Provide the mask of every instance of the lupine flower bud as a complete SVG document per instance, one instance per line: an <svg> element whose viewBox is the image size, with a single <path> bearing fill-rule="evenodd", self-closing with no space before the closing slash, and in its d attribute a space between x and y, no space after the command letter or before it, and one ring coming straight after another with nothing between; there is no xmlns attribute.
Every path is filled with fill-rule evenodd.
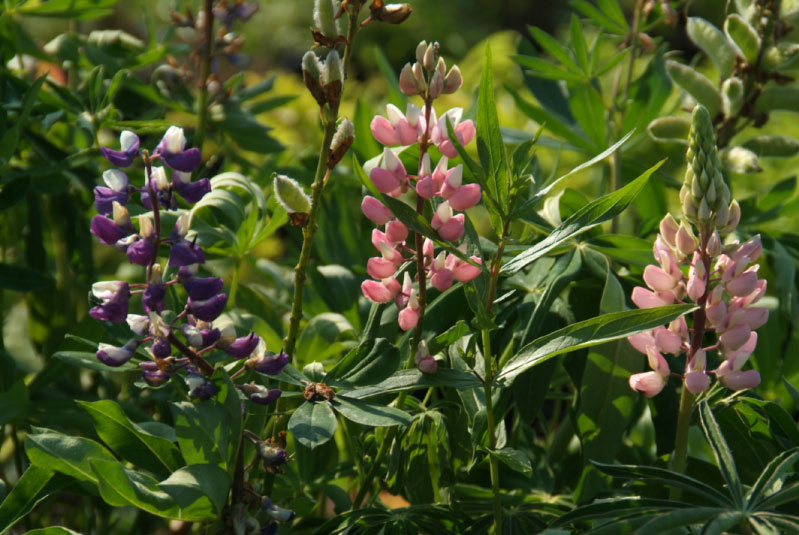
<svg viewBox="0 0 799 535"><path fill-rule="evenodd" d="M339 8L337 0L315 0L313 11L313 18L316 29L327 37L337 37L341 33L338 20L335 16Z"/></svg>
<svg viewBox="0 0 799 535"><path fill-rule="evenodd" d="M332 169L342 159L354 141L354 127L350 120L345 118L339 125L331 141L330 151L327 160L327 168Z"/></svg>
<svg viewBox="0 0 799 535"><path fill-rule="evenodd" d="M443 94L452 94L459 90L463 84L463 78L460 70L457 65L454 64L444 79Z"/></svg>
<svg viewBox="0 0 799 535"><path fill-rule="evenodd" d="M155 151L155 155L159 156L165 165L173 169L185 172L189 172L195 169L201 162L201 155L198 148L193 148L185 150L186 139L182 128L175 126L170 126L167 130Z"/></svg>
<svg viewBox="0 0 799 535"><path fill-rule="evenodd" d="M321 66L318 58L313 51L307 51L302 59L302 66L303 80L305 85L320 107L326 103L326 96L321 84Z"/></svg>
<svg viewBox="0 0 799 535"><path fill-rule="evenodd" d="M424 59L424 55L426 51L428 46L427 42L423 40L417 46L415 51L415 55L417 62L421 64Z"/></svg>
<svg viewBox="0 0 799 535"><path fill-rule="evenodd" d="M264 441L259 443L256 447L257 454L268 466L277 466L287 463L288 458L285 450L268 441Z"/></svg>
<svg viewBox="0 0 799 535"><path fill-rule="evenodd" d="M153 343L151 349L153 355L159 358L163 359L169 357L171 354L171 345L169 341L165 338L161 337L157 337Z"/></svg>
<svg viewBox="0 0 799 535"><path fill-rule="evenodd" d="M469 263L453 257L456 261L455 265L452 269L454 278L458 281L464 283L469 282L474 279L482 273L481 269ZM482 260L478 257L472 255L469 259L478 264L482 264Z"/></svg>
<svg viewBox="0 0 799 535"><path fill-rule="evenodd" d="M139 365L142 370L142 379L149 385L155 387L161 386L169 380L172 375L168 372L160 369L156 363L151 361L139 363Z"/></svg>
<svg viewBox="0 0 799 535"><path fill-rule="evenodd" d="M251 355L258 345L260 340L260 337L254 333L251 333L247 336L238 338L231 343L220 347L233 358L239 359L247 357Z"/></svg>
<svg viewBox="0 0 799 535"><path fill-rule="evenodd" d="M407 96L413 96L418 94L418 90L412 67L410 63L406 63L400 72L399 83L400 90Z"/></svg>
<svg viewBox="0 0 799 535"><path fill-rule="evenodd" d="M205 177L194 182L191 181L191 173L185 173L177 170L172 173L172 187L187 203L192 204L200 201L205 195L211 191L212 187L209 179Z"/></svg>
<svg viewBox="0 0 799 535"><path fill-rule="evenodd" d="M722 167L716 146L715 132L710 115L704 106L698 105L693 110L687 155L688 163L684 183L680 193L683 211L688 220L708 229L713 228L717 223L721 226L726 225L728 217L723 216L727 213L730 200L730 194L721 174ZM722 215L721 219L716 217Z"/></svg>
<svg viewBox="0 0 799 535"><path fill-rule="evenodd" d="M212 321L218 317L223 311L227 302L227 294L220 294L205 300L198 300L188 299L187 304L190 313L200 320L207 321Z"/></svg>
<svg viewBox="0 0 799 535"><path fill-rule="evenodd" d="M669 212L660 220L659 229L660 234L669 246L673 248L676 246L676 236L679 226Z"/></svg>
<svg viewBox="0 0 799 535"><path fill-rule="evenodd" d="M400 289L399 284L393 277L382 281L368 280L364 281L361 285L361 289L364 296L371 301L378 303L387 303L394 299Z"/></svg>
<svg viewBox="0 0 799 535"><path fill-rule="evenodd" d="M100 302L97 305L91 308L89 312L90 316L98 320L116 322L118 323L126 320L130 294L128 282L120 281L110 281L106 282L97 282L92 285L92 297Z"/></svg>
<svg viewBox="0 0 799 535"><path fill-rule="evenodd" d="M436 41L428 45L426 49L421 62L425 70L429 71L433 71L436 66L438 58L438 53L439 45Z"/></svg>
<svg viewBox="0 0 799 535"><path fill-rule="evenodd" d="M195 398L202 400L206 400L211 398L217 392L215 387L203 376L195 371L191 370L187 375L186 382L189 389L189 396Z"/></svg>
<svg viewBox="0 0 799 535"><path fill-rule="evenodd" d="M275 174L274 179L274 191L276 199L289 214L294 213L309 213L311 205L311 199L304 191L298 182L284 175Z"/></svg>
<svg viewBox="0 0 799 535"><path fill-rule="evenodd" d="M401 3L384 4L384 0L374 0L370 6L370 19L392 24L400 24L409 17L412 12L411 4Z"/></svg>
<svg viewBox="0 0 799 535"><path fill-rule="evenodd" d="M104 147L100 148L102 155L111 163L119 167L129 167L138 154L140 141L137 135L133 131L125 130L120 133L120 140L121 150L117 151Z"/></svg>
<svg viewBox="0 0 799 535"><path fill-rule="evenodd" d="M696 249L698 245L698 240L694 235L690 227L682 221L675 237L676 239L676 248L682 255L687 256L692 254Z"/></svg>
<svg viewBox="0 0 799 535"><path fill-rule="evenodd" d="M382 225L394 218L394 215L388 208L375 198L370 196L365 196L361 204L361 210L366 217L378 225Z"/></svg>
<svg viewBox="0 0 799 535"><path fill-rule="evenodd" d="M256 351L256 356L250 358L247 364L248 368L254 369L260 373L273 376L281 373L290 360L290 357L284 352L270 355L266 355L265 344L262 339ZM263 344L263 351L261 351L261 344Z"/></svg>
<svg viewBox="0 0 799 535"><path fill-rule="evenodd" d="M418 62L413 64L412 71L416 85L417 93L422 94L426 92L427 88L427 84L421 64Z"/></svg>
<svg viewBox="0 0 799 535"><path fill-rule="evenodd" d="M128 200L128 177L124 172L110 168L103 173L103 179L107 187L99 186L94 188L95 203L98 213L105 215L112 214L114 202L124 205Z"/></svg>
<svg viewBox="0 0 799 535"><path fill-rule="evenodd" d="M271 502L268 498L264 497L262 507L266 514L276 521L283 522L290 522L294 517L294 512L290 510L279 507Z"/></svg>
<svg viewBox="0 0 799 535"><path fill-rule="evenodd" d="M208 299L222 292L224 283L221 278L213 277L204 278L196 277L190 277L182 281L182 283L190 298L198 300Z"/></svg>
<svg viewBox="0 0 799 535"><path fill-rule="evenodd" d="M710 237L707 244L706 248L707 254L711 257L715 257L722 253L722 248L721 241L719 233L714 231Z"/></svg>
<svg viewBox="0 0 799 535"><path fill-rule="evenodd" d="M144 315L128 314L126 318L127 323L132 332L138 336L144 336L148 333L150 324L149 317Z"/></svg>
<svg viewBox="0 0 799 535"><path fill-rule="evenodd" d="M333 83L342 81L344 77L343 64L337 50L331 50L328 54L325 60L322 72L322 81L327 91L327 86Z"/></svg>
<svg viewBox="0 0 799 535"><path fill-rule="evenodd" d="M431 99L438 98L441 94L444 88L444 78L442 74L437 70L432 75L428 90L428 94Z"/></svg>
<svg viewBox="0 0 799 535"><path fill-rule="evenodd" d="M104 364L113 367L118 367L126 363L133 355L139 344L139 340L131 339L123 347L118 347L103 343L99 343L96 355L97 359Z"/></svg>
<svg viewBox="0 0 799 535"><path fill-rule="evenodd" d="M280 389L269 389L260 385L257 385L253 383L241 385L239 387L252 402L264 405L272 404L281 396L282 392Z"/></svg>

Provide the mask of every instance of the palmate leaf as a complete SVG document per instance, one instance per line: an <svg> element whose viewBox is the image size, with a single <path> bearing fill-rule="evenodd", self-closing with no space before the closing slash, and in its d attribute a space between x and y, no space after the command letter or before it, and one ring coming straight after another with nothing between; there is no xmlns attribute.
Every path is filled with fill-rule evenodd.
<svg viewBox="0 0 799 535"><path fill-rule="evenodd" d="M717 516L728 512L726 510L714 507L694 507L687 509L682 509L663 514L657 515L639 529L636 533L638 535L656 535L670 533L676 528L684 527L693 525L702 524Z"/></svg>
<svg viewBox="0 0 799 535"><path fill-rule="evenodd" d="M693 507L693 504L683 502L634 496L626 496L593 501L595 502L577 508L562 515L553 522L552 526L562 526L578 522L608 517L618 517L631 513L639 514L688 508Z"/></svg>
<svg viewBox="0 0 799 535"><path fill-rule="evenodd" d="M542 240L507 262L502 267L502 273L507 275L517 272L545 254L578 235L598 225L615 217L625 210L635 199L646 184L652 174L662 165L665 160L659 162L640 176L625 186L616 191L599 198L586 205L571 216Z"/></svg>
<svg viewBox="0 0 799 535"><path fill-rule="evenodd" d="M558 355L630 336L639 332L661 326L696 309L694 305L671 305L669 306L605 314L594 318L573 324L544 336L523 347L500 371L496 377L498 382L509 382L522 372Z"/></svg>
<svg viewBox="0 0 799 535"><path fill-rule="evenodd" d="M719 468L730 492L736 506L743 507L744 503L743 496L743 489L732 454L730 450L719 426L707 402L704 400L699 403L699 411L700 419L704 433L716 459Z"/></svg>

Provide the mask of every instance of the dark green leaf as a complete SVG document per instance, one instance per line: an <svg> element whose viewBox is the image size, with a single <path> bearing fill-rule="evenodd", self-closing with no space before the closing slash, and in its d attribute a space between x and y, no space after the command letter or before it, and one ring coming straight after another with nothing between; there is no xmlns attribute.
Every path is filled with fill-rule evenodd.
<svg viewBox="0 0 799 535"><path fill-rule="evenodd" d="M367 401L352 399L348 399L345 397L339 396L330 402L332 407L344 417L357 423L373 427L401 425L406 426L410 425L411 421L411 417L405 412L396 408Z"/></svg>
<svg viewBox="0 0 799 535"><path fill-rule="evenodd" d="M364 386L377 383L389 377L400 367L400 355L398 349L385 338L379 338L372 340L367 340L352 350L329 371L326 378L328 384L339 384L357 386Z"/></svg>
<svg viewBox="0 0 799 535"><path fill-rule="evenodd" d="M676 528L684 527L704 523L711 518L726 511L713 507L695 507L688 509L681 509L656 516L636 532L637 535L657 535L670 533Z"/></svg>
<svg viewBox="0 0 799 535"><path fill-rule="evenodd" d="M477 128L477 146L479 158L483 168L487 173L488 191L483 195L490 195L501 208L507 203L510 184L510 179L507 158L499 126L494 95L495 91L493 86L492 61L490 46L486 45L485 59L478 97Z"/></svg>
<svg viewBox="0 0 799 535"><path fill-rule="evenodd" d="M49 430L33 427L34 433L28 434L25 440L25 452L33 465L62 473L73 478L95 484L97 483L97 477L91 468L89 462L89 458L116 462L115 458L108 450L98 443L92 440L68 435Z"/></svg>
<svg viewBox="0 0 799 535"><path fill-rule="evenodd" d="M58 482L53 478L54 472L48 468L31 465L25 471L10 492L0 504L0 533L4 533L18 521L32 511L34 507L51 493L63 486L63 481Z"/></svg>
<svg viewBox="0 0 799 535"><path fill-rule="evenodd" d="M0 289L24 292L34 291L53 286L55 281L50 277L40 273L27 267L12 265L11 264L0 264Z"/></svg>
<svg viewBox="0 0 799 535"><path fill-rule="evenodd" d="M528 477L532 476L533 471L530 459L522 451L508 447L493 451L489 451L489 454L495 457L507 466L513 470L521 473Z"/></svg>
<svg viewBox="0 0 799 535"><path fill-rule="evenodd" d="M74 351L59 351L52 356L55 358L61 360L69 364L90 369L97 371L114 372L112 373L129 372L139 370L139 367L133 362L129 361L120 366L116 367L108 366L98 361L95 353Z"/></svg>
<svg viewBox="0 0 799 535"><path fill-rule="evenodd" d="M743 488L730 450L719 426L707 402L703 400L699 404L699 411L700 419L704 433L716 459L719 468L730 492L736 506L743 507L744 503L743 498Z"/></svg>
<svg viewBox="0 0 799 535"><path fill-rule="evenodd" d="M509 381L522 372L557 355L626 337L639 332L661 326L697 308L692 305L671 305L669 306L605 314L591 319L576 323L542 337L525 346L502 368L497 376L497 381Z"/></svg>
<svg viewBox="0 0 799 535"><path fill-rule="evenodd" d="M337 427L337 421L330 404L326 400L314 403L306 402L293 412L288 424L288 430L301 445L312 449L325 443L332 438Z"/></svg>
<svg viewBox="0 0 799 535"><path fill-rule="evenodd" d="M636 179L618 190L592 201L572 215L544 239L504 264L501 271L506 274L512 274L522 269L534 261L565 242L594 227L617 216L627 208L646 184L653 172L663 164L662 160Z"/></svg>
<svg viewBox="0 0 799 535"><path fill-rule="evenodd" d="M91 416L99 437L114 451L124 459L161 477L165 476L183 465L180 454L176 446L168 440L151 434L129 420L119 405L112 400L101 400L92 403L84 402L78 402Z"/></svg>
<svg viewBox="0 0 799 535"><path fill-rule="evenodd" d="M482 383L473 374L449 368L440 368L433 374L426 374L416 369L410 370L401 370L388 379L374 385L347 392L343 392L339 395L352 399L362 399L393 392L411 390L438 386L459 389L464 389L481 387Z"/></svg>
<svg viewBox="0 0 799 535"><path fill-rule="evenodd" d="M185 510L207 509L207 502L209 501L216 513L221 515L226 503L231 484L231 479L227 472L215 465L207 464L195 464L181 468L173 473L165 480L158 483L158 487L172 497L179 507Z"/></svg>

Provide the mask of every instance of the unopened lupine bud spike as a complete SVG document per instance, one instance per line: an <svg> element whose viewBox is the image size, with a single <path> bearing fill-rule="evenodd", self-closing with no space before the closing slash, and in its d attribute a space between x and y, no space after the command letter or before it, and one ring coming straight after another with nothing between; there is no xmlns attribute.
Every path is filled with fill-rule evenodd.
<svg viewBox="0 0 799 535"><path fill-rule="evenodd" d="M427 91L427 83L424 75L423 70L421 63L417 62L412 67L412 71L416 85L417 93L422 94Z"/></svg>
<svg viewBox="0 0 799 535"><path fill-rule="evenodd" d="M436 66L436 71L440 73L443 78L446 74L446 64L443 58L439 57Z"/></svg>
<svg viewBox="0 0 799 535"><path fill-rule="evenodd" d="M423 40L417 46L415 53L416 58L418 63L423 63L424 55L427 49L427 42Z"/></svg>
<svg viewBox="0 0 799 535"><path fill-rule="evenodd" d="M444 79L440 72L437 69L432 75L428 90L428 95L430 99L434 99L439 97L443 91L444 85Z"/></svg>
<svg viewBox="0 0 799 535"><path fill-rule="evenodd" d="M434 42L429 44L423 56L422 63L425 70L429 71L433 71L436 67L438 56L438 50L439 46L437 42Z"/></svg>
<svg viewBox="0 0 799 535"><path fill-rule="evenodd" d="M675 237L678 230L679 226L670 213L665 215L660 222L659 227L660 234L671 247L675 247Z"/></svg>
<svg viewBox="0 0 799 535"><path fill-rule="evenodd" d="M680 253L685 256L691 255L696 249L698 245L698 240L694 235L689 225L686 225L685 221L682 221L675 236L676 242L676 246Z"/></svg>

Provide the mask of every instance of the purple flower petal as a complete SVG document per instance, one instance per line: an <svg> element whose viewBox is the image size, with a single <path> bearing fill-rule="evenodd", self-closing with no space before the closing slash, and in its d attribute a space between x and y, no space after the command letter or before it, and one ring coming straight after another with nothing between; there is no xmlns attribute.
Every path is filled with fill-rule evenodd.
<svg viewBox="0 0 799 535"><path fill-rule="evenodd" d="M190 242L186 240L182 240L173 244L171 248L169 260L169 266L173 267L190 265L200 263L204 263L204 255L202 249L195 243Z"/></svg>
<svg viewBox="0 0 799 535"><path fill-rule="evenodd" d="M233 342L222 349L231 356L238 359L248 357L255 349L261 339L254 332L247 336L238 338Z"/></svg>
<svg viewBox="0 0 799 535"><path fill-rule="evenodd" d="M227 294L219 294L211 298L197 301L190 298L187 303L190 313L200 320L209 322L214 320L221 314L225 307L227 300Z"/></svg>
<svg viewBox="0 0 799 535"><path fill-rule="evenodd" d="M165 290L163 284L154 284L150 283L146 288L142 296L142 304L146 312L150 313L154 311L161 313L164 306Z"/></svg>
<svg viewBox="0 0 799 535"><path fill-rule="evenodd" d="M107 245L114 245L117 241L130 234L129 231L115 224L114 221L100 214L93 216L90 227L91 233L95 235L103 243Z"/></svg>
<svg viewBox="0 0 799 535"><path fill-rule="evenodd" d="M204 278L196 277L191 277L183 281L183 285L190 297L195 300L204 300L220 293L223 288L223 281L221 278L213 277Z"/></svg>
<svg viewBox="0 0 799 535"><path fill-rule="evenodd" d="M202 199L203 196L211 191L211 186L209 178L203 178L194 182L184 183L177 181L173 179L173 186L175 190L186 202L192 204L197 202Z"/></svg>
<svg viewBox="0 0 799 535"><path fill-rule="evenodd" d="M266 405L274 403L277 399L281 396L282 392L280 389L270 389L262 388L261 391L254 392L249 395L249 399L254 402L260 404Z"/></svg>
<svg viewBox="0 0 799 535"><path fill-rule="evenodd" d="M138 152L138 143L135 151L118 151L104 147L100 148L102 155L112 164L119 167L127 167L131 165Z"/></svg>
<svg viewBox="0 0 799 535"><path fill-rule="evenodd" d="M254 366L255 370L261 373L269 375L276 375L280 374L289 362L289 356L284 352L283 352L269 356L265 356L258 359Z"/></svg>
<svg viewBox="0 0 799 535"><path fill-rule="evenodd" d="M119 192L103 186L98 186L94 188L95 204L98 212L103 215L111 215L114 201L118 202L122 205L126 204L128 200L128 192L126 191Z"/></svg>
<svg viewBox="0 0 799 535"><path fill-rule="evenodd" d="M107 321L119 323L126 321L128 312L128 299L126 295L125 297L115 297L102 304L92 307L89 312L90 316L95 319L101 321Z"/></svg>
<svg viewBox="0 0 799 535"><path fill-rule="evenodd" d="M192 148L181 152L173 154L163 151L160 154L162 160L165 165L170 168L185 172L189 172L198 167L201 162L201 154L198 148Z"/></svg>
<svg viewBox="0 0 799 535"><path fill-rule="evenodd" d="M204 348L210 346L220 339L221 335L221 331L218 329L201 329L202 341L202 347Z"/></svg>
<svg viewBox="0 0 799 535"><path fill-rule="evenodd" d="M153 353L156 357L163 358L168 358L171 354L171 344L167 339L162 337L158 337L152 345L151 349Z"/></svg>
<svg viewBox="0 0 799 535"><path fill-rule="evenodd" d="M150 265L154 258L156 253L154 244L151 240L139 239L127 248L127 252L126 253L130 262L139 265L146 266Z"/></svg>

